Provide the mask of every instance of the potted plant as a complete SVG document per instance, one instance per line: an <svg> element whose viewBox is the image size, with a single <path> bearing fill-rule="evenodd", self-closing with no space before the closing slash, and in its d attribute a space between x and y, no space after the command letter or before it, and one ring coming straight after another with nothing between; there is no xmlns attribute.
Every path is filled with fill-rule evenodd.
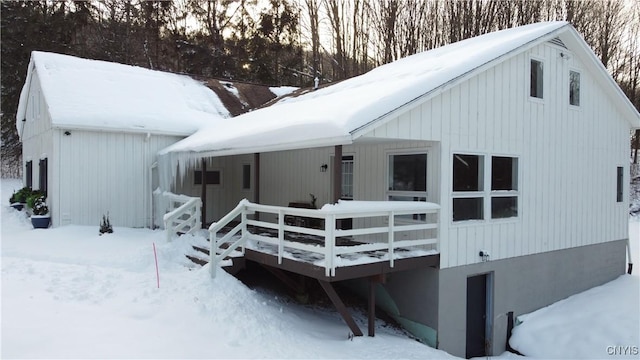
<svg viewBox="0 0 640 360"><path fill-rule="evenodd" d="M31 221L34 228L48 228L50 224L50 216L48 207L46 204L46 199L45 195L39 194L35 196L31 196L28 200L29 201L28 205L32 210Z"/></svg>
<svg viewBox="0 0 640 360"><path fill-rule="evenodd" d="M9 201L10 201L10 205L14 208L19 211L23 209L26 204L27 200L27 199L32 193L31 189L27 187L23 187L23 188L12 194Z"/></svg>

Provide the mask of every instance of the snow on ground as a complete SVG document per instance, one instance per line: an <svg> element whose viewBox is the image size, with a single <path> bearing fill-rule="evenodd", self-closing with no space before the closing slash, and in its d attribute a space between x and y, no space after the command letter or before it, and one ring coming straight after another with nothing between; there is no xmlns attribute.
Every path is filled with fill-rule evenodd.
<svg viewBox="0 0 640 360"><path fill-rule="evenodd" d="M183 255L187 250L180 241L166 243L163 232L144 229L115 228L113 234L98 236L98 226L68 226L43 230L33 230L25 215L8 207L6 202L12 190L22 187L18 182L2 179L2 317L1 358L364 358L446 358L448 354L419 343L399 331L378 322L376 337L347 338L349 331L337 313L331 309L307 307L289 303L285 300L251 290L221 270L213 281L207 269L188 268ZM157 283L153 250L153 243L157 246L160 280L160 288ZM361 314L356 318L362 328L366 328L366 318Z"/></svg>
<svg viewBox="0 0 640 360"><path fill-rule="evenodd" d="M565 299L529 314L517 317L522 323L515 327L510 342L513 348L529 356L543 358L594 358L599 359L611 357L640 359L640 217L633 217L629 223L629 231L632 259L634 266L632 275L623 275L611 282Z"/></svg>
<svg viewBox="0 0 640 360"><path fill-rule="evenodd" d="M188 250L183 241L166 242L163 232L144 229L115 228L113 234L98 236L98 226L70 226L34 231L24 213L9 208L6 201L12 190L22 187L18 181L3 179L0 197L1 219L2 311L1 358L374 358L447 358L448 354L421 344L378 320L375 338L364 337L348 340L348 329L334 309L298 305L270 294L251 290L223 271L218 271L215 280L210 279L208 268L189 267L184 255ZM542 358L608 358L607 350L623 352L626 346L639 346L638 313L640 218L630 222L635 267L633 276L625 275L616 280L522 317L525 321L516 328L512 344L529 355ZM154 243L157 248L160 282L158 289L153 248ZM352 309L361 328L366 328L366 316ZM511 358L516 356L506 353L498 358Z"/></svg>

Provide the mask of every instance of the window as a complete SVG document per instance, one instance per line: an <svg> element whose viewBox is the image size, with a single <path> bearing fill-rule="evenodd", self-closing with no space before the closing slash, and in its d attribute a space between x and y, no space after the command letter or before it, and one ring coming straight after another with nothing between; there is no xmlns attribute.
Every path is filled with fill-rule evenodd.
<svg viewBox="0 0 640 360"><path fill-rule="evenodd" d="M353 194L354 172L354 156L342 156L342 178L341 185L342 183L341 196L342 199L353 199Z"/></svg>
<svg viewBox="0 0 640 360"><path fill-rule="evenodd" d="M623 167L617 167L617 202L622 202L623 200L623 182L624 178L623 173Z"/></svg>
<svg viewBox="0 0 640 360"><path fill-rule="evenodd" d="M496 156L486 157L481 155L459 154L453 154L453 221L476 220L484 220L489 214L491 219L518 217L518 159L514 157ZM484 186L485 167L489 172L487 179L490 183L490 190Z"/></svg>
<svg viewBox="0 0 640 360"><path fill-rule="evenodd" d="M453 205L453 221L474 220L480 220L484 218L484 205L483 166L484 157L479 155L458 154L454 154L453 159L453 190L454 194Z"/></svg>
<svg viewBox="0 0 640 360"><path fill-rule="evenodd" d="M388 190L387 195L389 201L419 201L426 202L427 196L426 188L427 168L427 153L414 153L412 154L390 154L388 159L389 163L389 167ZM426 221L426 214L414 214L413 216L409 215L397 216L396 219Z"/></svg>
<svg viewBox="0 0 640 360"><path fill-rule="evenodd" d="M220 185L221 183L221 175L219 170L214 170L212 171L206 171L205 176L205 181L207 185ZM194 185L202 185L202 171L198 170L194 170Z"/></svg>
<svg viewBox="0 0 640 360"><path fill-rule="evenodd" d="M502 218L516 217L518 213L518 199L517 194L518 186L517 182L518 178L518 163L517 158L496 156L493 155L491 167L491 219Z"/></svg>
<svg viewBox="0 0 640 360"><path fill-rule="evenodd" d="M40 190L46 193L47 192L48 182L48 160L46 157L45 159L41 159L39 162L39 190Z"/></svg>
<svg viewBox="0 0 640 360"><path fill-rule="evenodd" d="M543 63L540 61L532 59L530 65L530 96L533 97L543 99Z"/></svg>
<svg viewBox="0 0 640 360"><path fill-rule="evenodd" d="M243 190L247 190L251 189L251 168L250 164L243 164L242 169L242 188Z"/></svg>
<svg viewBox="0 0 640 360"><path fill-rule="evenodd" d="M579 106L580 104L580 73L575 71L570 71L569 95L570 105Z"/></svg>
<svg viewBox="0 0 640 360"><path fill-rule="evenodd" d="M27 161L26 164L25 170L25 174L26 180L25 178L26 187L31 188L33 187L33 161Z"/></svg>
<svg viewBox="0 0 640 360"><path fill-rule="evenodd" d="M398 154L389 156L389 191L404 192L419 192L426 193L426 152L419 154Z"/></svg>

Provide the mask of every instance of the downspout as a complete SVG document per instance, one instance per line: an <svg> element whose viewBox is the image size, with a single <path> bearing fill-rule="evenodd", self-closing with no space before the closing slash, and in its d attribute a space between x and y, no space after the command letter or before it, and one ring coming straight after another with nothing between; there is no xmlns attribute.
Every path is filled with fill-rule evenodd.
<svg viewBox="0 0 640 360"><path fill-rule="evenodd" d="M150 222L150 226L151 230L156 228L155 219L155 213L153 205L154 203L154 189L152 188L153 184L153 171L155 167L156 169L158 165L157 161L151 165L149 169L148 182L148 188L150 191L149 204L151 220Z"/></svg>

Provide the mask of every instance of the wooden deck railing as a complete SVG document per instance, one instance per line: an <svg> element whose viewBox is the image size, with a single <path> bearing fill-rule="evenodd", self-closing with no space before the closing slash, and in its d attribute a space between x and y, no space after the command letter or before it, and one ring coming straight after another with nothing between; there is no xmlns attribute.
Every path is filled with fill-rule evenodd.
<svg viewBox="0 0 640 360"><path fill-rule="evenodd" d="M279 265L285 255L285 248L320 255L325 259L314 264L325 268L325 276L335 276L335 269L346 264L339 260L345 256L381 251L385 253L384 260L394 267L394 260L401 257L398 250L432 245L438 251L438 224L439 208L437 204L418 202L382 202L352 201L337 205L327 205L317 210L255 204L243 199L230 213L209 228L211 244L211 274L215 277L216 268L228 255L235 251L244 252L248 240L274 246ZM321 240L319 244L292 240L284 234L303 234ZM358 224L357 228L346 230L336 228L337 220L352 218ZM287 224L285 218L307 219L306 226ZM218 238L218 233L235 220L239 223L222 237ZM247 218L258 211L262 218L275 218L275 221L258 220ZM265 235L265 230L259 233L250 233L250 229L271 229L275 235ZM340 244L336 239L350 239L349 244ZM410 220L415 217L421 220ZM312 228L309 223L315 224Z"/></svg>
<svg viewBox="0 0 640 360"><path fill-rule="evenodd" d="M167 240L171 241L172 237L177 234L189 234L201 228L201 209L202 203L200 198L181 195L166 192L161 194L168 203L168 211L163 217L163 219Z"/></svg>

